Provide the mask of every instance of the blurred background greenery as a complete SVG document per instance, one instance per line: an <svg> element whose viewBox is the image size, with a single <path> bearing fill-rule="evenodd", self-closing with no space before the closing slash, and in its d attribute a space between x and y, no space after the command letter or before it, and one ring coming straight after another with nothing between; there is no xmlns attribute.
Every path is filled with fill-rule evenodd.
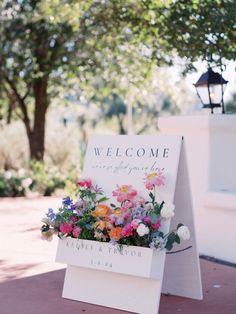
<svg viewBox="0 0 236 314"><path fill-rule="evenodd" d="M188 86L186 75L196 70L199 61L216 68L221 60L225 66L235 60L236 46L235 2L231 0L117 0L2 0L0 4L0 190L0 196L49 195L67 187L79 177L83 161L88 135L96 132L103 133L126 134L128 127L127 115L128 108L132 108L134 134L158 132L157 118L161 115L189 113L197 108L198 101L195 92ZM227 112L236 112L236 98L233 94L226 107Z"/></svg>

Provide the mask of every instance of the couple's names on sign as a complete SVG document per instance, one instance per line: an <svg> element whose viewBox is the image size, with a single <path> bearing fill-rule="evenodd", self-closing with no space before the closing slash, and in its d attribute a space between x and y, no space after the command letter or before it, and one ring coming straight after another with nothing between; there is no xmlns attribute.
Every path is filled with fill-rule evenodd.
<svg viewBox="0 0 236 314"><path fill-rule="evenodd" d="M116 246L109 244L105 243L107 244L102 243L102 245L98 242L91 241L75 240L71 241L70 237L69 239L64 240L66 241L65 245L66 249L70 250L85 251L90 251L92 255L93 254L100 254L105 255L103 254L110 255L117 255L123 256L136 257L140 258L142 257L142 253L139 247L132 247L122 248L118 249Z"/></svg>

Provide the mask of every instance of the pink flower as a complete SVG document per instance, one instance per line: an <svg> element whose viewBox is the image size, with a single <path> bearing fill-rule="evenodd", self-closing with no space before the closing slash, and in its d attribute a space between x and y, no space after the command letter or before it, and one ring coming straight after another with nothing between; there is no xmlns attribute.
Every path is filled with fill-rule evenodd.
<svg viewBox="0 0 236 314"><path fill-rule="evenodd" d="M67 234L71 232L73 228L72 225L73 224L65 223L67 222L60 224L59 229L62 233Z"/></svg>
<svg viewBox="0 0 236 314"><path fill-rule="evenodd" d="M81 179L83 180L79 180L77 184L80 186L78 187L87 188L85 189L90 188L92 187L92 181L89 179Z"/></svg>
<svg viewBox="0 0 236 314"><path fill-rule="evenodd" d="M120 185L122 186L118 186L118 187L114 192L113 190L112 195L116 197L117 201L121 203L125 201L129 201L133 199L137 194L137 192L133 189L131 185Z"/></svg>
<svg viewBox="0 0 236 314"><path fill-rule="evenodd" d="M128 200L126 202L125 200L124 208L126 208L126 209L134 207L134 203L132 201Z"/></svg>
<svg viewBox="0 0 236 314"><path fill-rule="evenodd" d="M133 219L131 223L132 228L136 230L141 222L141 220L139 219Z"/></svg>
<svg viewBox="0 0 236 314"><path fill-rule="evenodd" d="M159 186L164 185L164 182L165 178L161 170L158 170L158 171L147 174L146 172L145 177L145 185L148 190L152 190L154 186L161 187Z"/></svg>
<svg viewBox="0 0 236 314"><path fill-rule="evenodd" d="M133 234L133 229L131 225L132 224L127 224L123 227L122 232L122 236L127 237L132 236Z"/></svg>
<svg viewBox="0 0 236 314"><path fill-rule="evenodd" d="M123 216L124 219L128 219L130 217L130 213L129 212L125 212Z"/></svg>
<svg viewBox="0 0 236 314"><path fill-rule="evenodd" d="M158 220L156 224L151 224L152 229L156 230L159 229L159 228L161 224L160 220Z"/></svg>
<svg viewBox="0 0 236 314"><path fill-rule="evenodd" d="M71 221L72 223L76 223L78 221L78 217L75 215L71 217Z"/></svg>
<svg viewBox="0 0 236 314"><path fill-rule="evenodd" d="M78 238L81 232L81 228L80 228L76 226L76 228L75 226L72 232L73 236L73 237Z"/></svg>
<svg viewBox="0 0 236 314"><path fill-rule="evenodd" d="M147 224L149 224L151 221L149 216L146 216L144 219L144 223Z"/></svg>
<svg viewBox="0 0 236 314"><path fill-rule="evenodd" d="M142 197L137 197L136 199L135 197L134 204L134 205L138 206L139 205L144 205L145 203L145 199Z"/></svg>
<svg viewBox="0 0 236 314"><path fill-rule="evenodd" d="M111 224L114 224L116 222L117 216L116 217L113 213L112 215L108 216L108 219Z"/></svg>

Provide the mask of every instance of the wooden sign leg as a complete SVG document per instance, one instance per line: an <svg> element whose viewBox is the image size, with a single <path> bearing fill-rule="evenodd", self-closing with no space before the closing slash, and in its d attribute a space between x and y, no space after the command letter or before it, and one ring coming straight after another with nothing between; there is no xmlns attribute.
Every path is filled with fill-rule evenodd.
<svg viewBox="0 0 236 314"><path fill-rule="evenodd" d="M93 304L114 308L141 314L158 314L161 288L161 280L152 279L107 272L108 271L95 270L68 265L65 278L62 297Z"/></svg>
<svg viewBox="0 0 236 314"><path fill-rule="evenodd" d="M175 215L172 220L170 228L171 230L180 222L188 226L191 232L191 239L187 242L182 242L182 244L177 246L173 251L178 251L183 250L183 251L173 254L169 254L166 256L162 292L180 296L198 299L202 299L202 288L200 271L198 250L197 248L194 219L192 204L190 184L189 181L187 163L184 142L181 151L178 171L175 194L174 200L175 208ZM188 246L191 246L191 248L184 250Z"/></svg>

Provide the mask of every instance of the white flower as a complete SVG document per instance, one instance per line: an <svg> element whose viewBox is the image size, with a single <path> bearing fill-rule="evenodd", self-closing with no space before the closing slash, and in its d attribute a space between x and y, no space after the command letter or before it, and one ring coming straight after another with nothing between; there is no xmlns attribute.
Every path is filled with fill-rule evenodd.
<svg viewBox="0 0 236 314"><path fill-rule="evenodd" d="M21 179L22 178L25 176L25 170L22 168L18 170L18 175Z"/></svg>
<svg viewBox="0 0 236 314"><path fill-rule="evenodd" d="M22 185L24 188L28 188L32 183L32 179L31 178L27 178L23 180L22 181Z"/></svg>
<svg viewBox="0 0 236 314"><path fill-rule="evenodd" d="M12 175L11 171L7 171L4 173L4 177L7 179L11 179Z"/></svg>
<svg viewBox="0 0 236 314"><path fill-rule="evenodd" d="M145 210L149 211L150 210L152 209L152 204L148 203L149 204L145 204Z"/></svg>
<svg viewBox="0 0 236 314"><path fill-rule="evenodd" d="M42 240L51 241L53 240L53 233L54 233L52 229L49 229L49 230L45 232L41 232L41 238Z"/></svg>
<svg viewBox="0 0 236 314"><path fill-rule="evenodd" d="M141 237L149 233L149 228L143 224L139 224L138 229L137 227L137 232L140 237Z"/></svg>
<svg viewBox="0 0 236 314"><path fill-rule="evenodd" d="M162 218L168 219L169 218L173 217L174 215L174 213L175 205L171 203L164 203L163 207L162 208L160 213Z"/></svg>
<svg viewBox="0 0 236 314"><path fill-rule="evenodd" d="M41 221L46 224L49 225L50 225L50 219L45 217L45 219L44 217Z"/></svg>
<svg viewBox="0 0 236 314"><path fill-rule="evenodd" d="M180 240L189 240L190 238L190 232L187 226L182 226L178 228L177 231L177 235L179 236Z"/></svg>

